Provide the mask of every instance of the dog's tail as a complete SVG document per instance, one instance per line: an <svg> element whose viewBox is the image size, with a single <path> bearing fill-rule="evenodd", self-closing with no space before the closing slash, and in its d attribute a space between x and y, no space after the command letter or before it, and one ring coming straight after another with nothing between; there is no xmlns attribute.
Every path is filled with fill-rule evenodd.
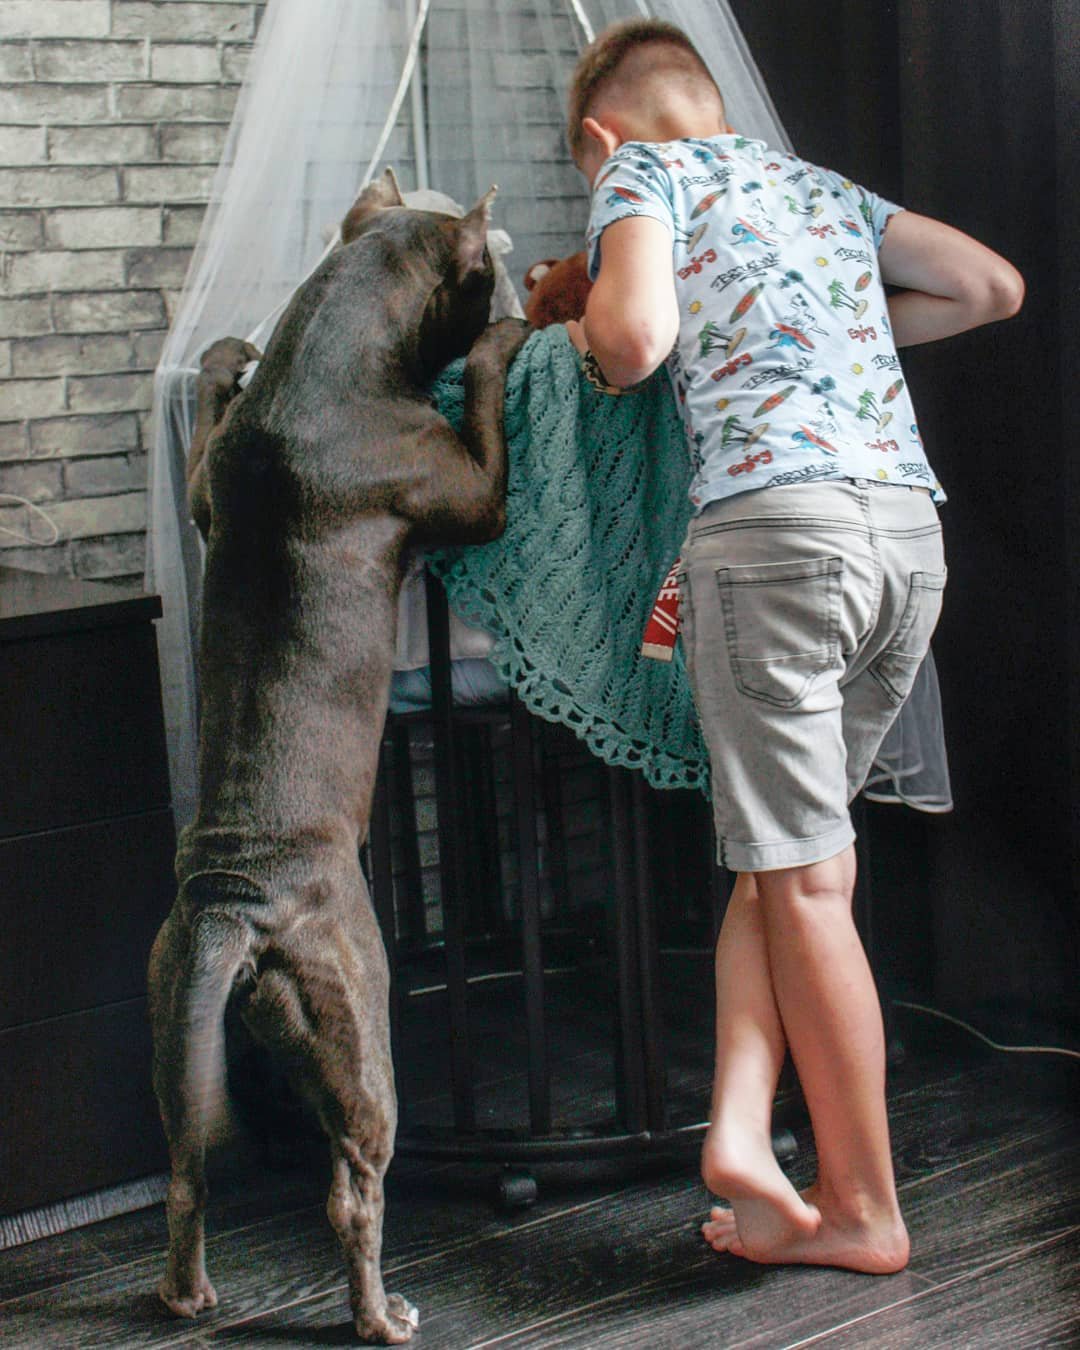
<svg viewBox="0 0 1080 1350"><path fill-rule="evenodd" d="M155 1085L169 1138L203 1146L218 1142L232 1131L233 1123L228 1094L225 1049L225 1012L232 995L254 978L253 928L242 912L237 914L236 901L263 900L261 893L245 878L230 873L201 873L185 882L178 908L162 928L151 959L151 1013L154 1030L154 1067Z"/></svg>

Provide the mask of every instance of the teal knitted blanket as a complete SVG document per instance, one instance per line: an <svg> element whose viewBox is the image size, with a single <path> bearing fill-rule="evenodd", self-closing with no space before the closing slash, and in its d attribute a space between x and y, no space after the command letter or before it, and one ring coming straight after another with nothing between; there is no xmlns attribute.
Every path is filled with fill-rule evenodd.
<svg viewBox="0 0 1080 1350"><path fill-rule="evenodd" d="M456 611L494 636L493 665L533 713L568 726L607 763L640 769L654 787L708 787L708 761L680 648L669 663L640 656L642 635L659 587L682 544L690 511L685 436L668 381L661 372L633 392L616 398L596 391L581 377L577 355L561 324L530 336L507 378L505 424L509 455L507 526L501 538L487 545L442 551L431 558ZM463 361L442 372L432 391L439 410L458 429L463 418Z"/></svg>

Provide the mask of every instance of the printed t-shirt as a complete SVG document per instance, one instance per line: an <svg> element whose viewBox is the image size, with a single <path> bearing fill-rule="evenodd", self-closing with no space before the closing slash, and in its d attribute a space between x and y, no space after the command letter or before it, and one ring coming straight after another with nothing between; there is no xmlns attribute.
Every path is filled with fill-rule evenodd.
<svg viewBox="0 0 1080 1350"><path fill-rule="evenodd" d="M901 208L838 175L738 134L663 143L626 142L603 164L594 184L587 242L591 277L599 273L601 235L606 227L626 217L647 216L662 221L672 233L679 336L667 363L688 435L693 471L690 493L694 508L748 489L833 478L861 478L930 488L938 504L946 498L927 460L892 336L877 255L889 218Z"/></svg>

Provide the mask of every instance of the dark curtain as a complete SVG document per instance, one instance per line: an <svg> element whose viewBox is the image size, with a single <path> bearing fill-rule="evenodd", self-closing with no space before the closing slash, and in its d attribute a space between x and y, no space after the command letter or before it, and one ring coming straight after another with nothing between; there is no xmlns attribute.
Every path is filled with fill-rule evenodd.
<svg viewBox="0 0 1080 1350"><path fill-rule="evenodd" d="M799 153L854 177L914 210L947 220L1008 257L1026 277L1027 297L1020 317L904 356L925 442L951 499L942 514L951 579L936 643L956 801L952 817L890 825L891 808L873 815L873 846L895 872L882 889L882 903L920 915L928 989L945 1005L1039 1009L1066 1023L1080 1016L1078 909L1080 856L1080 471L1073 404L1077 394L1077 224L1080 208L1076 147L1080 44L1080 0L911 0L870 4L863 0L733 0L733 7ZM925 855L906 861L895 836Z"/></svg>

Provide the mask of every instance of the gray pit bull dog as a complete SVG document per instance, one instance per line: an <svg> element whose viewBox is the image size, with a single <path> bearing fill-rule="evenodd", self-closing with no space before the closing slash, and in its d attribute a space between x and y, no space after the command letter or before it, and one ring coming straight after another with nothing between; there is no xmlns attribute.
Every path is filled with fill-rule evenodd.
<svg viewBox="0 0 1080 1350"><path fill-rule="evenodd" d="M192 511L207 539L201 658L200 791L196 818L181 837L177 858L178 897L154 944L149 968L155 1088L170 1149L169 1252L159 1296L175 1314L192 1317L217 1302L204 1265L205 1150L225 1111L224 1014L233 1001L252 1035L278 1059L315 1110L330 1140L332 1176L327 1212L344 1248L356 1331L364 1340L395 1344L410 1339L419 1317L404 1297L384 1293L380 1265L385 1172L392 1155L397 1112L389 1042L387 961L357 854L367 832L394 651L397 602L404 555L412 544L484 542L498 536L505 522L506 452L502 424L506 370L529 330L515 319L486 326L495 272L485 244L491 192L462 219L406 209L390 172L362 194L342 225L344 241L299 290L279 323L248 389L238 394L237 375L255 351L235 338L216 343L204 357L189 478ZM460 439L423 393L438 369L467 351L464 424Z"/></svg>

